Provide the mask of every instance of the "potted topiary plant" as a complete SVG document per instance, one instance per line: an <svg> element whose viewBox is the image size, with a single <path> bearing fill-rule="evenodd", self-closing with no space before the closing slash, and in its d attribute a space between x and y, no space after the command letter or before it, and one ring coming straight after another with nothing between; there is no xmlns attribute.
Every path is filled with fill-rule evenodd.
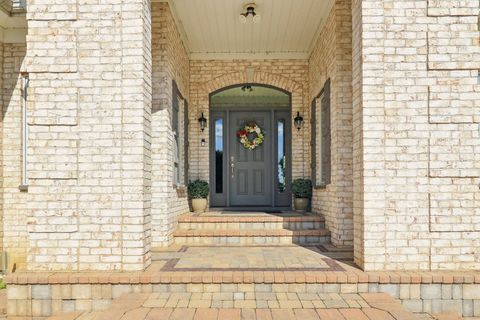
<svg viewBox="0 0 480 320"><path fill-rule="evenodd" d="M188 188L188 194L191 200L192 204L192 208L194 212L199 213L205 212L207 205L207 199L209 192L209 187L208 182L200 180L196 180L189 183Z"/></svg>
<svg viewBox="0 0 480 320"><path fill-rule="evenodd" d="M295 210L299 212L306 212L309 204L309 200L312 195L312 184L311 180L307 179L295 179L292 184L292 192L295 198L294 203Z"/></svg>

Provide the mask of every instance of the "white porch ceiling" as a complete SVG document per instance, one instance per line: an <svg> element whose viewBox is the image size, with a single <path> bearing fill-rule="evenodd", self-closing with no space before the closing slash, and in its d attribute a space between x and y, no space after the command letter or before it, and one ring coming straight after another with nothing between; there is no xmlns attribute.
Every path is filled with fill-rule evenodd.
<svg viewBox="0 0 480 320"><path fill-rule="evenodd" d="M308 58L319 31L329 13L333 0L259 0L255 1L241 0L169 0L178 25L191 59L266 58ZM239 15L243 10L244 4L254 2L257 6L256 12L261 15L261 21L256 24L251 23L243 24L239 21Z"/></svg>

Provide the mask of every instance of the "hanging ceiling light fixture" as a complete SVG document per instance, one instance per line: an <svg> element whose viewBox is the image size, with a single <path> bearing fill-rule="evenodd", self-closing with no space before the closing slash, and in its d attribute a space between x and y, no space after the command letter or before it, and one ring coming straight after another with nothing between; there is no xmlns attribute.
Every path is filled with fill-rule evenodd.
<svg viewBox="0 0 480 320"><path fill-rule="evenodd" d="M241 87L241 89L242 91L247 92L245 91L252 92L253 90L253 89L252 85L248 84L247 84Z"/></svg>
<svg viewBox="0 0 480 320"><path fill-rule="evenodd" d="M254 24L259 22L260 20L260 15L254 11L257 7L255 3L249 3L244 6L244 8L245 12L241 13L240 12L239 20L244 24L246 24L248 20L249 21L253 22Z"/></svg>
<svg viewBox="0 0 480 320"><path fill-rule="evenodd" d="M252 84L254 81L254 75L255 71L253 67L247 67L245 71L246 73L246 81L245 85L241 87L241 90L245 92L248 91L248 92L252 92L254 89L253 90Z"/></svg>

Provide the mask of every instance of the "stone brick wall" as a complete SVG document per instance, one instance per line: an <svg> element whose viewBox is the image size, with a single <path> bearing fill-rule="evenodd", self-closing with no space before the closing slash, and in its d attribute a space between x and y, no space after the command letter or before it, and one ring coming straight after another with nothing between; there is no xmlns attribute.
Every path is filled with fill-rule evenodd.
<svg viewBox="0 0 480 320"><path fill-rule="evenodd" d="M3 73L1 84L2 98L2 114L1 119L2 145L0 157L2 164L1 187L2 191L0 200L2 211L3 251L8 252L8 269L12 270L14 263L18 269L25 266L28 243L27 238L27 221L25 212L26 194L19 191L19 186L21 182L21 156L22 152L21 147L22 132L21 119L21 84L20 73L25 54L25 44L19 44L3 43L2 67Z"/></svg>
<svg viewBox="0 0 480 320"><path fill-rule="evenodd" d="M367 270L432 269L480 269L479 179L480 171L479 114L480 108L478 2L459 0L350 0L337 0L310 60L189 60L167 4L153 3L153 30L151 26L151 7L147 0L77 5L76 1L62 1L60 6L30 0L25 65L31 79L28 106L30 139L28 148L30 181L28 193L18 191L21 175L21 103L19 74L25 54L25 46L21 44L0 44L0 101L2 109L0 164L2 168L3 247L20 268L27 259L30 270L139 270L150 263L150 245L170 244L178 213L189 210L184 190L173 187L172 79L189 103L189 179L209 179L208 131L200 132L197 119L202 111L209 118L208 94L225 86L246 82L245 68L255 68L255 82L279 87L292 92L292 114L300 111L305 121L302 131L293 130L293 177L310 177L310 103L328 78L332 78L332 184L325 189L315 191L313 209L325 214L334 244L355 244L355 261ZM202 138L208 142L205 147L199 146Z"/></svg>
<svg viewBox="0 0 480 320"><path fill-rule="evenodd" d="M150 263L150 236L151 129L151 55L150 6L148 1L140 0L114 4L110 2L82 5L54 6L33 0L29 2L26 70L30 73L29 112L29 159L30 185L27 196L28 234L28 268L34 270L141 270Z"/></svg>
<svg viewBox="0 0 480 320"><path fill-rule="evenodd" d="M352 50L351 12L350 0L338 0L334 2L330 13L321 31L309 60L309 79L310 85L309 102L317 97L328 79L332 82L330 92L331 110L331 183L324 188L315 188L312 203L313 212L319 212L325 216L327 228L331 231L332 243L336 245L353 245L353 214L352 203L353 199L352 158ZM321 132L321 122L316 120L316 131ZM321 158L320 149L317 146L317 159Z"/></svg>
<svg viewBox="0 0 480 320"><path fill-rule="evenodd" d="M361 9L363 67L362 99L363 109L363 177L364 269L480 269L480 239L478 189L480 164L477 157L479 150L478 111L480 107L480 87L478 81L478 71L480 67L480 54L478 20L479 8L477 1L432 1L420 0L398 1L386 0L380 1L364 0Z"/></svg>
<svg viewBox="0 0 480 320"><path fill-rule="evenodd" d="M168 3L152 3L152 40L153 76L152 125L152 246L164 246L170 244L172 240L172 234L176 227L176 216L189 211L188 202L185 187L175 186L173 178L174 172L173 162L174 154L174 137L172 129L172 81L176 82L181 95L190 103L189 94L189 60L175 23Z"/></svg>
<svg viewBox="0 0 480 320"><path fill-rule="evenodd" d="M202 112L209 120L209 94L219 89L233 85L246 83L246 67L253 67L255 71L254 78L255 83L271 85L284 89L292 93L292 114L300 112L304 119L304 126L300 131L292 130L292 170L293 178L310 177L310 130L308 92L308 61L304 60L191 60L190 65L190 94L191 100L190 107L190 139L189 143L190 159L190 179L198 179L209 180L209 143L208 130L200 131L197 120ZM200 145L201 138L206 140L205 146Z"/></svg>
<svg viewBox="0 0 480 320"><path fill-rule="evenodd" d="M0 41L0 115L0 119L2 119L0 122L0 177L2 177L2 181L0 184L0 247L3 252L3 238L4 234L3 233L4 229L3 224L3 169L3 103L4 105L3 98L3 61L4 59L3 54L4 45L2 41Z"/></svg>
<svg viewBox="0 0 480 320"><path fill-rule="evenodd" d="M353 138L352 145L353 159L352 163L353 193L353 205L354 261L358 266L363 267L364 261L364 231L363 208L363 134L363 116L362 93L363 76L362 53L362 26L361 19L362 9L361 11L362 0L352 0L351 4L352 10L352 126Z"/></svg>

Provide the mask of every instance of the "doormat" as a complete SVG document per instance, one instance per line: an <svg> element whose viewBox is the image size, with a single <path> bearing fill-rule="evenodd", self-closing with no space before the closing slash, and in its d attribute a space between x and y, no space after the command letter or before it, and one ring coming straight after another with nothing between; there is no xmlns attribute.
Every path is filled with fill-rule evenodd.
<svg viewBox="0 0 480 320"><path fill-rule="evenodd" d="M222 210L221 213L224 214L257 214L261 213L272 214L279 214L284 213L280 210Z"/></svg>

